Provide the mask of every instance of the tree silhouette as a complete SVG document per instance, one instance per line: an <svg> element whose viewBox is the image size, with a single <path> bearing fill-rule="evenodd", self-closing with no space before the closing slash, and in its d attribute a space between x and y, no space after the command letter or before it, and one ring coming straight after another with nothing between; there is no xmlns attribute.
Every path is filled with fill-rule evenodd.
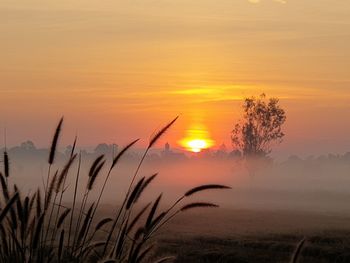
<svg viewBox="0 0 350 263"><path fill-rule="evenodd" d="M278 98L271 98L267 100L264 93L257 98L256 97L246 98L243 104L244 113L243 118L240 122L236 124L231 134L232 143L237 149L241 151L242 155L247 158L266 157L271 152L273 143L280 143L285 135L282 131L282 126L286 119L285 111L280 107Z"/></svg>

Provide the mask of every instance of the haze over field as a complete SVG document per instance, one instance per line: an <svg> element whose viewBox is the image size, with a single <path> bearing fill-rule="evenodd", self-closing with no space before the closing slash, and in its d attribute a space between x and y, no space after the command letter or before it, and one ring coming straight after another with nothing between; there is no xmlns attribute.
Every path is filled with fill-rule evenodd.
<svg viewBox="0 0 350 263"><path fill-rule="evenodd" d="M348 173L350 169L350 155L327 155L311 157L303 159L293 156L261 168L252 177L247 169L247 164L237 156L226 151L212 151L189 155L179 152L170 149L161 151L157 150L151 152L143 165L139 176L149 176L158 172L157 179L144 194L146 200L150 200L164 191L163 205L171 203L184 193L188 188L203 184L219 183L232 186L233 190L221 193L215 191L199 196L193 200L199 201L207 199L214 199L223 207L229 209L286 210L311 212L329 212L341 215L348 214L348 204L350 200L349 188L350 180ZM17 147L9 150L13 180L20 182L19 187L25 192L33 192L45 179L47 171L46 157L49 150L42 149L30 150L23 147ZM132 151L122 159L112 174L103 197L103 204L115 205L120 203L126 191L130 180L141 158L141 152ZM81 186L79 193L83 191L88 179L88 172L95 158L102 153L106 154L108 164L96 181L96 189L100 189L106 175L112 156L111 148L103 150L99 147L94 150L87 151L83 150L80 182ZM71 202L77 167L77 162L72 168L67 179L68 190L64 202ZM53 169L60 169L69 158L69 154L60 153ZM91 195L93 199L99 192L95 191Z"/></svg>

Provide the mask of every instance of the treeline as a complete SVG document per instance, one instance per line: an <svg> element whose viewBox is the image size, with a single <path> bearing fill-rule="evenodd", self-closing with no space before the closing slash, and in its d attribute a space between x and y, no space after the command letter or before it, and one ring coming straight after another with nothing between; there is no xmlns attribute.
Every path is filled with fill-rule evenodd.
<svg viewBox="0 0 350 263"><path fill-rule="evenodd" d="M148 161L184 161L196 159L213 160L227 160L238 161L243 159L241 152L237 150L228 150L224 144L217 149L208 149L196 154L186 153L178 149L173 149L168 146L161 149L154 149L147 158ZM325 165L327 164L350 165L350 152L343 154L326 154L315 156L301 157L296 155L292 155L286 160L278 163L282 166L292 166L315 167ZM37 160L41 159L44 160L49 152L49 149L43 148L37 148L33 142L28 140L22 143L18 146L10 147L7 151L10 157L17 159ZM88 159L96 158L96 156L103 154L111 158L117 154L121 147L116 144L99 143L96 147L89 149L80 148L81 155ZM142 149L131 151L124 157L125 161L136 161L140 159L142 153ZM66 160L70 153L73 146L69 145L63 149L59 149L57 153L57 160ZM0 152L3 153L6 149L1 147Z"/></svg>

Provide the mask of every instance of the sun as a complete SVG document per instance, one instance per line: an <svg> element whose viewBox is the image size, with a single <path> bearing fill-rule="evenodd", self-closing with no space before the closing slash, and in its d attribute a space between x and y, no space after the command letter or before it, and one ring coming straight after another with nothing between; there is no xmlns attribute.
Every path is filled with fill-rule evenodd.
<svg viewBox="0 0 350 263"><path fill-rule="evenodd" d="M189 140L187 143L188 149L193 152L197 153L204 149L208 148L208 145L206 141L202 139L192 139L194 140Z"/></svg>
<svg viewBox="0 0 350 263"><path fill-rule="evenodd" d="M214 141L210 138L208 130L201 126L199 129L198 126L195 128L189 129L187 130L185 138L179 141L180 145L186 149L187 150L194 153L198 153L205 149L207 149L213 146L214 145Z"/></svg>

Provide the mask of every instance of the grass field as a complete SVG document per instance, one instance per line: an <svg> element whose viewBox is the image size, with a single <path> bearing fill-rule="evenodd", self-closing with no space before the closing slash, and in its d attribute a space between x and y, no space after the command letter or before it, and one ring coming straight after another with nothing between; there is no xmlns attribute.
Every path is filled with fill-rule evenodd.
<svg viewBox="0 0 350 263"><path fill-rule="evenodd" d="M307 239L300 258L298 262L315 263L340 263L350 262L350 222L349 215L293 211L278 211L218 210L214 213L205 212L199 213L194 212L190 215L178 218L168 225L167 231L175 230L170 239L168 231L167 236L162 237L157 241L158 246L157 255L177 255L175 262L184 263L207 263L212 262L231 263L276 263L289 262L296 246L303 237Z"/></svg>

